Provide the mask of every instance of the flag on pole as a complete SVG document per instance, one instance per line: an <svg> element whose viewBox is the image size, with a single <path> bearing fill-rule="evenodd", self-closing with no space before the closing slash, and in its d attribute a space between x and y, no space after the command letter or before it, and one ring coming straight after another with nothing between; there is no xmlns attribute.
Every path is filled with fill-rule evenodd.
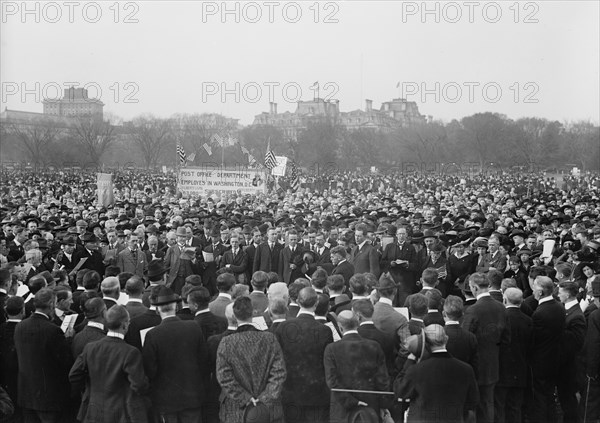
<svg viewBox="0 0 600 423"><path fill-rule="evenodd" d="M205 144L204 142L203 147L210 157L212 154L212 150L210 146L206 143Z"/></svg>
<svg viewBox="0 0 600 423"><path fill-rule="evenodd" d="M274 152L271 150L270 141L269 139L267 150L264 161L265 167L266 167L270 170L277 166L277 161Z"/></svg>
<svg viewBox="0 0 600 423"><path fill-rule="evenodd" d="M292 189L297 190L300 186L300 182L299 171L295 161L292 160L290 164L291 174L291 185Z"/></svg>
<svg viewBox="0 0 600 423"><path fill-rule="evenodd" d="M182 146L178 145L177 146L177 153L179 157L180 161L180 163L182 166L185 162L186 158L186 154Z"/></svg>
<svg viewBox="0 0 600 423"><path fill-rule="evenodd" d="M217 143L223 148L224 146L224 139L218 134L214 134L212 138L213 141Z"/></svg>

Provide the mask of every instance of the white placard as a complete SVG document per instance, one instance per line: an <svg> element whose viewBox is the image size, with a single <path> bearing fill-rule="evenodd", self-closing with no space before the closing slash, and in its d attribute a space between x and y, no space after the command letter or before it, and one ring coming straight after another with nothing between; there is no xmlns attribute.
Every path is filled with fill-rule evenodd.
<svg viewBox="0 0 600 423"><path fill-rule="evenodd" d="M285 176L288 159L287 157L283 156L274 156L276 157L277 165L272 169L271 174L274 176Z"/></svg>
<svg viewBox="0 0 600 423"><path fill-rule="evenodd" d="M223 169L192 167L186 167L179 170L178 185L178 190L186 197L195 197L205 195L210 195L231 194L235 193L243 195L248 194L253 195L266 193L266 175L264 171L259 169L238 168L232 169Z"/></svg>

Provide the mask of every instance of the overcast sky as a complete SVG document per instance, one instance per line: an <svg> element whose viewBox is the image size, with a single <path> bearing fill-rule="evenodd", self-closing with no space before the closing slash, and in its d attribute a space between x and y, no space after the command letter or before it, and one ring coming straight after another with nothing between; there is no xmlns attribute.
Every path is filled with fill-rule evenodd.
<svg viewBox="0 0 600 423"><path fill-rule="evenodd" d="M599 1L479 2L427 2L427 14L421 2L382 1L312 2L226 2L232 13L224 14L222 2L161 1L131 2L77 2L73 7L64 2L27 2L28 14L20 2L2 1L0 72L2 84L1 108L41 112L43 96L57 97L56 89L71 81L89 85L90 96L99 96L106 105L104 110L128 120L145 112L166 118L175 113L221 113L249 125L256 114L269 110L269 100L278 103L278 112L295 110L297 99L310 100L316 94L312 84L319 82L319 96L339 99L341 111L364 109L364 99L372 99L374 107L401 96L417 102L421 113L446 121L479 112L499 112L514 118L533 116L559 120L599 120L599 51Z"/></svg>

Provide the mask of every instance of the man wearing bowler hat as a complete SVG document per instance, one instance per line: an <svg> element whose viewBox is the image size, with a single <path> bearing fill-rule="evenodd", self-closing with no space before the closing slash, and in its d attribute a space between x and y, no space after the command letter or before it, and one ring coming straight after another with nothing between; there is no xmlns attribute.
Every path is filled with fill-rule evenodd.
<svg viewBox="0 0 600 423"><path fill-rule="evenodd" d="M76 268L82 259L86 259L80 268L81 269L88 269L96 271L100 276L104 276L105 267L103 260L102 255L99 251L98 238L92 233L85 233L80 237L83 247L77 248L73 255L73 259Z"/></svg>
<svg viewBox="0 0 600 423"><path fill-rule="evenodd" d="M142 350L145 370L151 384L150 393L154 411L160 421L166 423L201 423L201 408L206 396L207 377L209 376L208 353L207 346L200 325L193 321L182 321L176 314L176 304L181 300L173 290L165 286L159 286L153 290L151 300L162 320L160 324L147 332Z"/></svg>

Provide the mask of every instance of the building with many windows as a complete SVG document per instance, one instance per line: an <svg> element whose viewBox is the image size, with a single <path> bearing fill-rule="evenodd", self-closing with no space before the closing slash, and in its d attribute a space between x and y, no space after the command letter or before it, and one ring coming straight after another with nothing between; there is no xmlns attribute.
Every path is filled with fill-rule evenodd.
<svg viewBox="0 0 600 423"><path fill-rule="evenodd" d="M372 108L372 100L366 100L365 110L356 110L348 112L340 112L338 100L325 100L318 97L311 101L299 101L295 112L277 113L277 103L270 103L270 110L255 116L253 125L271 125L281 130L287 138L295 139L299 131L307 127L309 123L327 120L340 125L349 130L380 130L386 132L390 132L399 127L404 127L427 122L428 118L421 115L415 102L400 98L383 103L379 110Z"/></svg>
<svg viewBox="0 0 600 423"><path fill-rule="evenodd" d="M99 120L103 120L103 111L104 103L98 99L88 98L88 89L71 87L64 90L64 96L60 99L47 99L43 100L43 114L50 115L76 118L81 117L90 117Z"/></svg>

